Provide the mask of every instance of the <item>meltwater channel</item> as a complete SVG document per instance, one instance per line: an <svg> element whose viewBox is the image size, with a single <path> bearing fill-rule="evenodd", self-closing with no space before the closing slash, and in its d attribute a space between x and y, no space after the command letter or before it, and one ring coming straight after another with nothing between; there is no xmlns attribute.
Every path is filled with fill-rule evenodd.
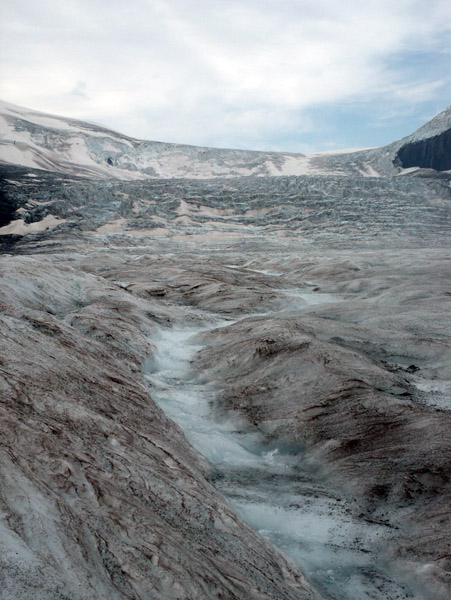
<svg viewBox="0 0 451 600"><path fill-rule="evenodd" d="M422 599L390 574L388 565L379 564L372 549L375 544L389 537L390 531L386 526L369 522L354 515L346 501L332 492L299 455L288 448L266 444L261 432L243 429L243 424L232 416L227 422L216 417L212 403L216 392L214 382L200 383L190 363L202 347L198 334L222 326L214 323L207 327L161 329L159 335L151 340L156 345L156 353L145 375L151 387L151 395L168 416L181 427L190 443L211 462L214 470L214 485L229 501L244 520L281 550L294 558L324 598L338 600L393 600Z"/></svg>

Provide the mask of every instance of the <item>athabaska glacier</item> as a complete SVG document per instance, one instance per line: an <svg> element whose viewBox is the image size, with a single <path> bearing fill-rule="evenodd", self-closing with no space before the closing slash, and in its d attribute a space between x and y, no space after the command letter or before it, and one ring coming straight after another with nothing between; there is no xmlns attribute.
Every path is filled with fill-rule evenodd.
<svg viewBox="0 0 451 600"><path fill-rule="evenodd" d="M102 128L5 104L2 110L1 166L0 407L2 421L0 475L1 597L7 599L186 599L227 599L444 600L451 596L451 482L450 175L428 167L445 165L451 113L449 109L409 137L384 148L350 153L309 156L207 149L134 140ZM433 152L440 155L431 163L404 167L401 157L420 163Z"/></svg>

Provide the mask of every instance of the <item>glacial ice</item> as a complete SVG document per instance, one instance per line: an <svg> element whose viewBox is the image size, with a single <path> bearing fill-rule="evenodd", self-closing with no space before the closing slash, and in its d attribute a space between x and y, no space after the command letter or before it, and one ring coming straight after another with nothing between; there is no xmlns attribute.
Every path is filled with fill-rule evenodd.
<svg viewBox="0 0 451 600"><path fill-rule="evenodd" d="M218 322L203 327L163 329L153 340L156 347L155 356L145 376L151 388L152 396L168 416L180 426L191 444L211 462L215 485L233 505L238 514L255 529L298 563L324 597L339 600L386 600L393 597L402 600L416 598L401 582L390 576L385 565L378 565L374 555L374 545L390 537L391 532L386 526L356 518L345 502L325 488L320 476L291 449L268 445L259 431L249 429L237 417L219 418L211 408L211 401L215 393L214 385L199 380L192 367L195 356L201 347L198 334L218 327ZM311 293L310 303L330 300L321 299L320 294Z"/></svg>

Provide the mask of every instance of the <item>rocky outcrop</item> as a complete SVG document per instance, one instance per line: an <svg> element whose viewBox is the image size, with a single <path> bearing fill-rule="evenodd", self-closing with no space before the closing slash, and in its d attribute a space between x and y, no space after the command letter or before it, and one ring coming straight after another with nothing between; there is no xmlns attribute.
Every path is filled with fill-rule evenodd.
<svg viewBox="0 0 451 600"><path fill-rule="evenodd" d="M0 227L7 225L12 219L17 207L16 203L12 197L8 197L4 191L0 189Z"/></svg>
<svg viewBox="0 0 451 600"><path fill-rule="evenodd" d="M446 171L451 169L451 129L448 130L436 136L413 142L403 145L398 151L395 158L394 164L405 168L418 167L432 169L439 171Z"/></svg>
<svg viewBox="0 0 451 600"><path fill-rule="evenodd" d="M443 170L443 166L449 164L449 131L451 127L451 108L450 106L422 126L412 134L381 148L375 148L342 155L322 155L312 158L312 167L322 171L336 172L344 175L391 176L403 174L402 170L409 162L409 167L430 168ZM414 164L410 164L413 160Z"/></svg>

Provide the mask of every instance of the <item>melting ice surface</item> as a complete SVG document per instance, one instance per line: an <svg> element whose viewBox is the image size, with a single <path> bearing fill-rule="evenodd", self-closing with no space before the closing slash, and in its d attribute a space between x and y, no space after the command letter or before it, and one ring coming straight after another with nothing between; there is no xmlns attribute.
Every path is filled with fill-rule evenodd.
<svg viewBox="0 0 451 600"><path fill-rule="evenodd" d="M190 361L201 347L196 339L196 334L208 328L162 330L158 338L153 340L157 348L156 356L148 366L146 377L150 383L152 396L170 418L179 424L192 445L210 461L215 470L215 486L233 505L240 516L281 550L293 557L324 597L337 600L399 600L417 598L389 576L377 562L371 548L374 543L389 536L387 527L357 518L343 501L328 490L312 470L302 464L298 454L285 448L266 445L261 434L247 429L237 420L224 421L216 417L211 405L215 392L213 385L198 382L190 368Z"/></svg>

